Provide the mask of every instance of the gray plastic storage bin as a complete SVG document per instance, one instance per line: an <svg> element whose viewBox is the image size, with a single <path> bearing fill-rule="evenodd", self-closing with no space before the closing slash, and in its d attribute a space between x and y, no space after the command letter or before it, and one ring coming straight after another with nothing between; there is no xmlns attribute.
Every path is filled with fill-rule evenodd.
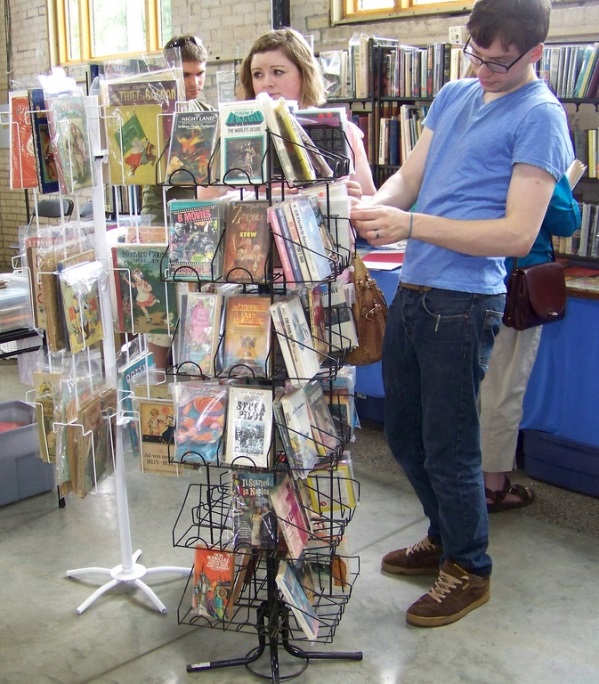
<svg viewBox="0 0 599 684"><path fill-rule="evenodd" d="M41 461L37 427L34 408L24 401L0 402L0 421L24 423L22 427L0 432L0 506L51 490L55 482L55 465Z"/></svg>

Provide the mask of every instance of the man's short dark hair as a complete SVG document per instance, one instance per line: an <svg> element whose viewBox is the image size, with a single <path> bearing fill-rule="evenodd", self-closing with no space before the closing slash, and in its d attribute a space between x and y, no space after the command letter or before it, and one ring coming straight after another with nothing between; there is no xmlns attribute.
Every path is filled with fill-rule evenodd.
<svg viewBox="0 0 599 684"><path fill-rule="evenodd" d="M551 0L478 0L474 5L466 27L476 45L486 49L499 37L504 49L508 50L511 45L516 45L522 54L545 40L548 32L551 10Z"/></svg>
<svg viewBox="0 0 599 684"><path fill-rule="evenodd" d="M185 34L171 38L164 47L165 54L168 60L169 52L172 56L176 47L180 50L181 58L181 62L206 62L208 58L208 53L202 41L199 37L189 34Z"/></svg>

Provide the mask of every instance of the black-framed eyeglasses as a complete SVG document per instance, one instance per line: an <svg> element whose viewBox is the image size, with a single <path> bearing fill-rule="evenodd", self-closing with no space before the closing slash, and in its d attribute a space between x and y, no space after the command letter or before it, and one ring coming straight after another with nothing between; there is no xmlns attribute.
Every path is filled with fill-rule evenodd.
<svg viewBox="0 0 599 684"><path fill-rule="evenodd" d="M498 62L483 60L467 49L469 44L470 44L471 38L469 37L463 49L463 53L465 57L470 63L476 67L484 65L491 71L495 73L505 74L519 61L528 53L528 51L524 52L508 65L502 64Z"/></svg>
<svg viewBox="0 0 599 684"><path fill-rule="evenodd" d="M188 36L183 36L176 38L172 39L165 45L165 49L180 48L187 44L191 43L197 46L202 46L202 40L195 36L190 35Z"/></svg>

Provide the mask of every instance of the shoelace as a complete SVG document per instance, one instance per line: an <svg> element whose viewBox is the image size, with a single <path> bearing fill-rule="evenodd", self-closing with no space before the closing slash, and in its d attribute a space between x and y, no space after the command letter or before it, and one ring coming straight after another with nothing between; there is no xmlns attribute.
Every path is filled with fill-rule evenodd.
<svg viewBox="0 0 599 684"><path fill-rule="evenodd" d="M430 542L428 537L424 538L415 544L409 547L406 552L406 555L410 555L422 551L430 550L434 549L434 545Z"/></svg>
<svg viewBox="0 0 599 684"><path fill-rule="evenodd" d="M439 575L435 583L428 593L433 599L439 603L452 591L463 584L463 580L448 574L441 570L440 570Z"/></svg>

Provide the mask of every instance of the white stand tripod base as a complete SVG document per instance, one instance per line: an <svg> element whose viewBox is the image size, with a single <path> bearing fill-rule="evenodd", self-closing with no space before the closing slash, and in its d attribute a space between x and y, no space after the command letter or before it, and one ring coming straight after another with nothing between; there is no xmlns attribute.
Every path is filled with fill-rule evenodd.
<svg viewBox="0 0 599 684"><path fill-rule="evenodd" d="M141 578L147 575L163 573L174 573L188 576L190 568L171 566L164 566L152 568L148 568L136 562L142 552L138 549L132 556L131 570L125 570L122 564L118 565L111 569L102 567L91 567L69 570L65 573L67 577L77 578L90 574L108 575L113 578L101 586L75 609L77 614L81 614L102 595L121 584L133 585L144 592L160 612L164 614L168 611L156 594Z"/></svg>

